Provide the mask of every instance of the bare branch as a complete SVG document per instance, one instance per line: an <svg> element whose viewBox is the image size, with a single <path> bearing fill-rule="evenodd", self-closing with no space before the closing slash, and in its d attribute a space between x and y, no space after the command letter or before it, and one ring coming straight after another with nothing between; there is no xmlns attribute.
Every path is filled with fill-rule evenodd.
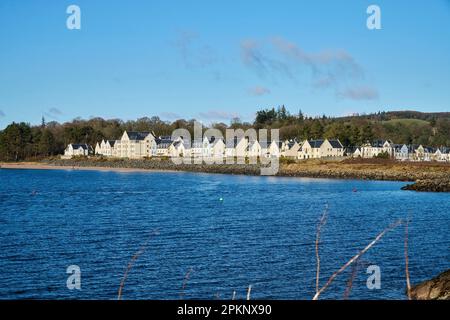
<svg viewBox="0 0 450 320"><path fill-rule="evenodd" d="M313 300L318 300L318 298L322 292L328 288L328 287L338 275L344 271L344 270L358 259L366 252L383 237L386 233L390 231L396 227L402 224L402 220L398 220L398 221L391 225L385 229L379 234L377 236L374 240L367 245L364 249L359 252L340 268L339 270L332 274L332 275L324 286L319 290L318 291L313 298Z"/></svg>
<svg viewBox="0 0 450 320"><path fill-rule="evenodd" d="M358 265L359 260L356 260L352 267L352 271L351 275L348 280L346 289L344 293L343 299L348 299L348 298L350 295L353 285L354 280L358 271L359 263Z"/></svg>
<svg viewBox="0 0 450 320"><path fill-rule="evenodd" d="M247 300L250 300L250 296L252 287L252 285L249 285L247 293L247 298L246 296Z"/></svg>
<svg viewBox="0 0 450 320"><path fill-rule="evenodd" d="M120 284L118 292L118 297L116 299L121 300L123 288L124 288L125 282L128 276L128 275L132 268L135 262L141 254L143 254L147 248L150 240L153 236L158 234L158 230L156 230L152 232L151 233L146 241L143 246L141 246L139 250L134 254L130 260L126 269L123 277Z"/></svg>
<svg viewBox="0 0 450 320"><path fill-rule="evenodd" d="M184 295L184 291L191 274L194 270L192 267L190 267L186 274L181 288L180 297L181 299Z"/></svg>
<svg viewBox="0 0 450 320"><path fill-rule="evenodd" d="M405 269L406 277L407 293L408 299L411 300L411 287L410 280L409 267L408 248L408 219L406 219L405 226L405 240L404 244L405 254Z"/></svg>
<svg viewBox="0 0 450 320"><path fill-rule="evenodd" d="M320 235L322 227L325 225L327 216L328 209L328 205L326 205L325 209L321 218L320 217L319 223L317 227L316 238L315 245L316 265L316 294L318 293L319 289L320 268L319 244L320 242Z"/></svg>

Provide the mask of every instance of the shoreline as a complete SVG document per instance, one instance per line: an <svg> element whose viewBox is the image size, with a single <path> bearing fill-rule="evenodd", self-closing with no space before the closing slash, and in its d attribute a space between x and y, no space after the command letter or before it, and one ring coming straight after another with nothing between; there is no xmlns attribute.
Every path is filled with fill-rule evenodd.
<svg viewBox="0 0 450 320"><path fill-rule="evenodd" d="M98 166L85 166L53 165L44 164L37 162L15 162L13 163L0 163L0 169L13 170L56 170L79 171L89 171L112 172L119 172L125 173L130 172L180 172L175 170L160 170L154 169L132 168L125 168L127 167L117 168L105 166L104 167Z"/></svg>
<svg viewBox="0 0 450 320"><path fill-rule="evenodd" d="M123 167L119 168L115 167L99 166L80 166L58 165L46 165L35 162L28 162L22 163L18 162L16 163L0 163L0 169L11 170L53 170L76 171L91 171L106 172L129 173L163 173L167 172L174 173L186 173L207 174L230 175L253 176L269 177L292 178L321 179L339 180L376 181L405 182L410 182L412 181L388 179L370 179L351 177L316 176L298 175L279 175L267 176L242 173L210 172L187 170L154 169L134 168L129 168Z"/></svg>
<svg viewBox="0 0 450 320"><path fill-rule="evenodd" d="M450 192L450 164L430 163L405 163L388 160L374 160L370 159L364 160L349 159L343 160L321 160L317 159L292 163L280 163L280 170L276 176L283 177L322 178L328 179L390 181L403 182L412 182L401 188L407 190L428 192ZM112 172L185 172L219 174L244 175L259 176L261 165L255 164L236 165L218 164L209 165L203 164L199 165L187 164L176 165L169 160L152 159L148 160L110 159L93 158L89 159L71 159L67 160L53 159L38 161L10 162L0 162L0 169L62 170L78 170Z"/></svg>

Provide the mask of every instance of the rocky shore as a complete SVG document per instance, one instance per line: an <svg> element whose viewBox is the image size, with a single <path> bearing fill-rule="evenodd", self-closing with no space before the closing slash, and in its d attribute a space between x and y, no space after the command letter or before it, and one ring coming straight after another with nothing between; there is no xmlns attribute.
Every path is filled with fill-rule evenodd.
<svg viewBox="0 0 450 320"><path fill-rule="evenodd" d="M412 184L409 184L401 188L403 190L419 191L424 192L450 192L450 180L439 179L435 180L426 179L424 180L419 180Z"/></svg>
<svg viewBox="0 0 450 320"><path fill-rule="evenodd" d="M277 176L323 178L402 181L412 182L401 189L405 190L440 192L450 192L450 164L442 163L408 163L379 159L348 159L346 160L312 160L295 162L291 161L281 161ZM43 169L55 167L64 167L75 168L131 171L129 170L178 171L246 175L261 175L261 164L215 164L211 165L203 164L175 164L167 159L149 159L139 160L95 158L82 158L80 159L48 159L35 163L36 166L47 166Z"/></svg>
<svg viewBox="0 0 450 320"><path fill-rule="evenodd" d="M411 290L411 298L417 300L450 300L450 270L447 270L431 280L425 281L415 286Z"/></svg>

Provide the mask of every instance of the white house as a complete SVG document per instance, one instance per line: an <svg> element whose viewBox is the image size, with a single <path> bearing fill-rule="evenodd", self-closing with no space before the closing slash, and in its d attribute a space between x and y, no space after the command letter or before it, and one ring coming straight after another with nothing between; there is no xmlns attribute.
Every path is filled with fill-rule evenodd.
<svg viewBox="0 0 450 320"><path fill-rule="evenodd" d="M70 144L66 147L63 158L71 158L77 156L88 156L92 154L93 153L93 149L90 145L86 144Z"/></svg>
<svg viewBox="0 0 450 320"><path fill-rule="evenodd" d="M163 136L155 139L156 147L156 154L154 154L154 156L161 157L166 157L170 155L169 153L169 149L173 143L174 141L168 136ZM181 141L181 139L177 139L177 141Z"/></svg>
<svg viewBox="0 0 450 320"><path fill-rule="evenodd" d="M217 159L223 158L225 156L225 152L226 146L222 138L218 138L212 137L209 142L211 144L209 145L210 151L210 157Z"/></svg>
<svg viewBox="0 0 450 320"><path fill-rule="evenodd" d="M201 153L203 158L210 158L211 156L211 144L210 139L206 136L204 136L204 137L201 144ZM211 137L211 141L213 141L216 139L213 137Z"/></svg>
<svg viewBox="0 0 450 320"><path fill-rule="evenodd" d="M444 147L440 147L439 149L438 147L432 156L432 160L438 161L441 162L446 162L450 160L448 157L449 155L449 148Z"/></svg>
<svg viewBox="0 0 450 320"><path fill-rule="evenodd" d="M295 139L293 140L285 141L283 150L281 153L282 156L290 158L297 158L298 152L300 150L301 146Z"/></svg>
<svg viewBox="0 0 450 320"><path fill-rule="evenodd" d="M122 136L121 139L116 141L114 147L115 150L114 155L118 157L125 158L140 158L153 156L156 151L155 137L152 133L148 132L129 132L125 131Z"/></svg>
<svg viewBox="0 0 450 320"><path fill-rule="evenodd" d="M413 156L413 160L418 161L431 161L432 159L432 155L435 151L431 148L429 147L425 147L422 145L418 145L420 146L416 148Z"/></svg>
<svg viewBox="0 0 450 320"><path fill-rule="evenodd" d="M281 154L283 147L283 142L279 141L275 141L273 140L268 147L268 154L270 157L274 157L278 158L282 155Z"/></svg>
<svg viewBox="0 0 450 320"><path fill-rule="evenodd" d="M344 147L338 139L326 139L324 140L320 139L318 140L305 140L302 145L298 152L298 158L301 159L321 158L340 157L344 157Z"/></svg>
<svg viewBox="0 0 450 320"><path fill-rule="evenodd" d="M395 154L394 156L396 160L402 161L406 161L410 160L410 155L412 151L413 153L413 146L408 146L404 144L402 145L397 145L394 150Z"/></svg>
<svg viewBox="0 0 450 320"><path fill-rule="evenodd" d="M246 157L247 153L247 148L248 142L246 138L241 138L235 137L232 139L227 139L226 144L225 153L226 157L237 157L242 158Z"/></svg>
<svg viewBox="0 0 450 320"><path fill-rule="evenodd" d="M97 155L101 155L109 157L115 156L114 147L116 141L114 140L102 140L101 142L96 144L95 153Z"/></svg>
<svg viewBox="0 0 450 320"><path fill-rule="evenodd" d="M168 155L172 157L189 157L190 155L190 148L188 144L189 143L184 142L184 140L180 138L172 142L168 149Z"/></svg>
<svg viewBox="0 0 450 320"><path fill-rule="evenodd" d="M99 143L99 142L96 143L95 150L95 155L101 155L102 153L101 147L101 143L103 143L104 140L101 141L103 142Z"/></svg>
<svg viewBox="0 0 450 320"><path fill-rule="evenodd" d="M256 158L260 156L261 156L261 146L257 140L250 140L247 147L247 157L252 158Z"/></svg>
<svg viewBox="0 0 450 320"><path fill-rule="evenodd" d="M352 157L357 158L358 158L362 157L362 153L360 148L358 147L353 151L352 156Z"/></svg>
<svg viewBox="0 0 450 320"><path fill-rule="evenodd" d="M390 156L388 157L393 157L394 155L394 147L392 142L388 140L378 140L371 142L367 142L366 144L362 145L361 149L362 157L365 158L372 158L377 156L382 153L386 153Z"/></svg>

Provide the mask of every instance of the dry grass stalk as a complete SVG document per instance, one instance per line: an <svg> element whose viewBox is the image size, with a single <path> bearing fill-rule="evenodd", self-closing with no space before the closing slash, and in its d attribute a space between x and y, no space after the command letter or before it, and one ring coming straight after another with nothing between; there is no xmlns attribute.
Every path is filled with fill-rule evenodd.
<svg viewBox="0 0 450 320"><path fill-rule="evenodd" d="M184 279L183 282L181 289L180 295L180 299L182 299L184 295L184 293L187 283L190 278L190 276L194 270L192 267L190 267L186 274Z"/></svg>
<svg viewBox="0 0 450 320"><path fill-rule="evenodd" d="M247 295L246 299L249 300L250 300L250 296L252 287L253 286L249 285L247 293Z"/></svg>
<svg viewBox="0 0 450 320"><path fill-rule="evenodd" d="M405 269L406 277L407 293L408 299L411 300L411 287L410 280L409 267L408 248L408 218L405 223L405 243L404 241L405 249Z"/></svg>
<svg viewBox="0 0 450 320"><path fill-rule="evenodd" d="M141 246L139 250L133 255L128 264L123 277L120 284L118 292L118 296L117 299L121 301L122 296L122 292L127 278L129 273L131 270L135 262L139 257L141 255L145 252L148 246L148 244L150 240L153 236L158 234L157 230L151 233L146 241L143 246Z"/></svg>
<svg viewBox="0 0 450 320"><path fill-rule="evenodd" d="M347 283L346 289L344 293L343 298L345 300L349 298L352 289L354 280L358 271L359 263L358 265L359 260L356 260L352 268L352 272Z"/></svg>
<svg viewBox="0 0 450 320"><path fill-rule="evenodd" d="M327 289L337 276L358 259L374 245L388 232L395 228L396 227L402 224L402 220L399 220L394 223L385 229L379 234L377 236L374 240L367 245L364 249L360 251L346 263L328 279L327 283L314 295L313 300L318 300L319 297L322 292Z"/></svg>
<svg viewBox="0 0 450 320"><path fill-rule="evenodd" d="M325 225L327 216L328 209L328 205L327 205L322 216L319 221L319 223L317 227L316 237L315 246L315 252L317 264L316 269L316 295L319 290L320 267L320 265L319 246L320 240L320 235L322 227Z"/></svg>

